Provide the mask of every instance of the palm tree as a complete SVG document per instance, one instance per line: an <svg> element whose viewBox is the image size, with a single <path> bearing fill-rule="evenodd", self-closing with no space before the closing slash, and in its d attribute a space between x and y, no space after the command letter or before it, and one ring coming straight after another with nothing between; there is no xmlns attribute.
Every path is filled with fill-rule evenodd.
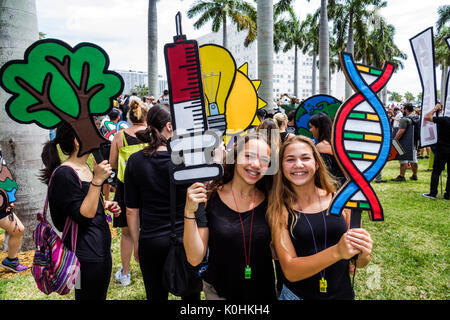
<svg viewBox="0 0 450 320"><path fill-rule="evenodd" d="M256 14L253 6L243 0L199 0L191 6L186 15L190 18L200 15L199 19L193 24L197 30L210 21L212 22L212 32L218 32L222 28L223 41L222 45L227 49L227 19L230 18L233 23L237 26L238 31L245 29L249 30L249 37L255 37L255 25L251 18Z"/></svg>
<svg viewBox="0 0 450 320"><path fill-rule="evenodd" d="M321 0L320 14L319 41L319 94L329 94L330 90L330 67L329 63L330 55L330 45L328 25L328 19L327 0Z"/></svg>
<svg viewBox="0 0 450 320"><path fill-rule="evenodd" d="M301 27L304 39L305 37L303 51L302 49L303 54L307 53L313 57L312 68L312 95L316 95L316 84L317 56L319 53L319 21L319 17L320 11L318 10L314 15L308 14L306 18L303 22Z"/></svg>
<svg viewBox="0 0 450 320"><path fill-rule="evenodd" d="M390 97L389 99L390 101L401 102L402 98L402 97L399 93L395 92L392 92Z"/></svg>
<svg viewBox="0 0 450 320"><path fill-rule="evenodd" d="M372 31L369 36L369 40L371 44L375 44L372 55L368 55L368 62L372 65L381 68L383 61L390 61L396 64L395 72L396 72L404 68L402 60L407 60L407 55L399 49L394 42L395 30L394 26L386 23L385 19L378 19L377 28ZM387 104L387 86L385 86L382 91L382 98L383 104Z"/></svg>
<svg viewBox="0 0 450 320"><path fill-rule="evenodd" d="M437 22L436 24L438 34L441 30L441 28L445 26L450 20L450 5L445 5L438 8L438 13L439 17Z"/></svg>
<svg viewBox="0 0 450 320"><path fill-rule="evenodd" d="M274 23L274 48L277 53L282 49L283 52L286 52L294 48L294 96L298 98L298 67L297 63L298 59L298 51L301 50L304 44L305 36L302 31L303 27L303 24L301 24L292 7L288 7L289 19L280 19ZM278 18L276 14L274 15Z"/></svg>
<svg viewBox="0 0 450 320"><path fill-rule="evenodd" d="M46 186L39 181L37 177L42 164L40 157L43 143L48 139L48 131L31 124L27 125L18 124L9 118L3 107L11 96L0 88L0 143L0 147L11 171L15 176L19 189L16 194L17 201L15 203L16 213L24 224L25 230L22 246L22 250L34 249L34 243L32 237L32 232L36 225L36 212L40 211L44 202L46 193ZM0 0L0 19L1 23L0 34L0 67L9 60L18 59L23 59L25 49L39 38L37 22L35 0L12 1Z"/></svg>
<svg viewBox="0 0 450 320"><path fill-rule="evenodd" d="M331 92L331 75L339 71L343 71L341 69L340 59L339 56L339 52L343 50L343 48L338 48L336 40L332 34L329 38L329 92ZM320 73L320 68L319 71Z"/></svg>
<svg viewBox="0 0 450 320"><path fill-rule="evenodd" d="M319 94L329 94L330 88L330 67L329 63L330 55L329 50L330 46L329 41L328 16L328 7L327 0L321 0L320 15L319 30L318 34L319 42L319 47L318 51L319 57ZM281 0L274 6L278 7L280 12L287 10L287 7L291 6L294 1L285 0ZM309 2L311 0L306 0Z"/></svg>
<svg viewBox="0 0 450 320"><path fill-rule="evenodd" d="M149 0L148 13L148 81L149 95L156 97L160 95L159 89L158 76L158 34L157 23L158 19L156 2L159 0Z"/></svg>
<svg viewBox="0 0 450 320"><path fill-rule="evenodd" d="M267 109L271 109L273 106L273 60L274 44L273 46L274 15L273 0L258 0L257 5L257 30L258 38L257 47L258 69L258 78L262 81L258 93L261 98L267 102Z"/></svg>
<svg viewBox="0 0 450 320"><path fill-rule="evenodd" d="M272 0L257 0L257 13L255 18L252 12L249 12L248 17L256 26L256 35L258 35L257 53L258 63L258 78L262 80L258 95L267 102L266 108L269 109L272 107L273 99L273 53L278 38L274 36L274 32L278 32L281 26L274 23L284 12L287 12L295 0L280 0L274 5ZM251 38L248 36L244 44L246 46L252 41L256 40L256 37ZM278 46L276 50L280 50ZM294 67L298 67L296 63Z"/></svg>
<svg viewBox="0 0 450 320"><path fill-rule="evenodd" d="M372 13L370 6L374 6L376 8L381 8L386 6L388 2L381 0L329 0L329 10L330 16L334 21L334 32L336 36L338 46L341 47L342 43L347 39L346 51L354 55L354 42L355 44L354 36L355 28L360 36L364 35L365 26L367 22L367 19L371 17ZM352 90L348 82L346 82L345 91L345 97L348 98L351 94Z"/></svg>
<svg viewBox="0 0 450 320"><path fill-rule="evenodd" d="M450 49L446 42L446 38L450 37L450 27L443 26L440 30L439 34L435 38L435 61L436 65L440 65L441 71L441 82L440 95L441 93L440 100L443 104L445 100L446 84L446 80L449 74L450 60L450 55L449 53Z"/></svg>
<svg viewBox="0 0 450 320"><path fill-rule="evenodd" d="M404 95L404 98L407 103L409 103L415 100L415 96L410 92L406 92Z"/></svg>

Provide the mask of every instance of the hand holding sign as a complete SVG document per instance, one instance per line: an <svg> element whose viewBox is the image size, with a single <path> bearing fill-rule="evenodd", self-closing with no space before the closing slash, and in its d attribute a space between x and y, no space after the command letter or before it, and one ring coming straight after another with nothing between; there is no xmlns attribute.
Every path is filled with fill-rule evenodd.
<svg viewBox="0 0 450 320"><path fill-rule="evenodd" d="M172 160L175 165L172 176L174 183L183 183L213 180L218 178L223 174L221 165L211 163L211 151L219 145L220 140L218 135L208 129L206 114L198 45L195 40L187 40L181 31L181 17L179 12L176 17L177 34L174 38L174 43L166 44L164 48L170 98L170 105L174 135L169 142L169 148L172 153Z"/></svg>

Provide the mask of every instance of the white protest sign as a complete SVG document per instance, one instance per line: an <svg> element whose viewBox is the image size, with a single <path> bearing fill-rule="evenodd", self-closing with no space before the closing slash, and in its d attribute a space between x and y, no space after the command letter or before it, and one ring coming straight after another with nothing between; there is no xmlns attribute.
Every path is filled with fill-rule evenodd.
<svg viewBox="0 0 450 320"><path fill-rule="evenodd" d="M433 122L425 121L424 115L431 111L435 106L437 101L436 90L436 81L434 57L433 27L430 27L417 35L410 39L410 42L421 82L422 90L421 123L420 146L423 147L437 143L437 130L436 126Z"/></svg>

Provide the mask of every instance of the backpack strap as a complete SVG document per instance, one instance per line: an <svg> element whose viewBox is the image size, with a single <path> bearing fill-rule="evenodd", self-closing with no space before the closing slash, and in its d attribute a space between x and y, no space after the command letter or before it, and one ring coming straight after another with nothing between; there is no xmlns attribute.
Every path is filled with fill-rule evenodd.
<svg viewBox="0 0 450 320"><path fill-rule="evenodd" d="M66 220L62 235L62 240L64 240L68 232L70 227L72 227L71 230L71 238L72 252L76 252L77 237L78 229L78 225L73 220L68 217L67 216ZM44 206L43 215L43 220L46 221L46 216L48 207L49 199L49 191L51 182L56 171L58 169L64 165L59 165L53 172L49 180L47 194ZM73 170L78 179L79 185L80 183L80 188L82 187L82 183L77 173L72 167L68 166L65 166Z"/></svg>
<svg viewBox="0 0 450 320"><path fill-rule="evenodd" d="M124 130L120 130L119 132L121 132L123 139L123 144L126 148L128 145L128 143L126 139Z"/></svg>

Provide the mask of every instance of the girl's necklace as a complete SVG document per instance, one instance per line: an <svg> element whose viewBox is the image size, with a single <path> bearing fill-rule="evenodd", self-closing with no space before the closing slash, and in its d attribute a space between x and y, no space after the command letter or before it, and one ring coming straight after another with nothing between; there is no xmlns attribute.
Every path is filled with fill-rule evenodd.
<svg viewBox="0 0 450 320"><path fill-rule="evenodd" d="M249 238L249 245L248 256L247 254L245 233L243 221L239 210L233 190L231 184L231 190L232 194L235 204L238 215L239 215L240 221L242 228L244 247L245 260L244 275L244 279L251 279L252 270L250 266L251 241L252 230L254 213L255 204L255 200L256 190L253 191L253 195L252 212L250 229Z"/></svg>
<svg viewBox="0 0 450 320"><path fill-rule="evenodd" d="M319 281L319 292L324 293L328 292L327 291L327 281L325 278L325 269L321 271L320 272L321 278ZM316 242L314 231L310 222L308 218L307 219L307 214L301 212L301 208L300 207L300 212L305 218L310 228L313 239L314 246L316 254L318 253L318 248ZM324 226L324 239L325 237L324 245L324 249L322 250L325 250L327 246L327 228L325 216L323 210L321 212L323 218ZM320 197L319 192L317 192L319 203L320 210L322 209Z"/></svg>

